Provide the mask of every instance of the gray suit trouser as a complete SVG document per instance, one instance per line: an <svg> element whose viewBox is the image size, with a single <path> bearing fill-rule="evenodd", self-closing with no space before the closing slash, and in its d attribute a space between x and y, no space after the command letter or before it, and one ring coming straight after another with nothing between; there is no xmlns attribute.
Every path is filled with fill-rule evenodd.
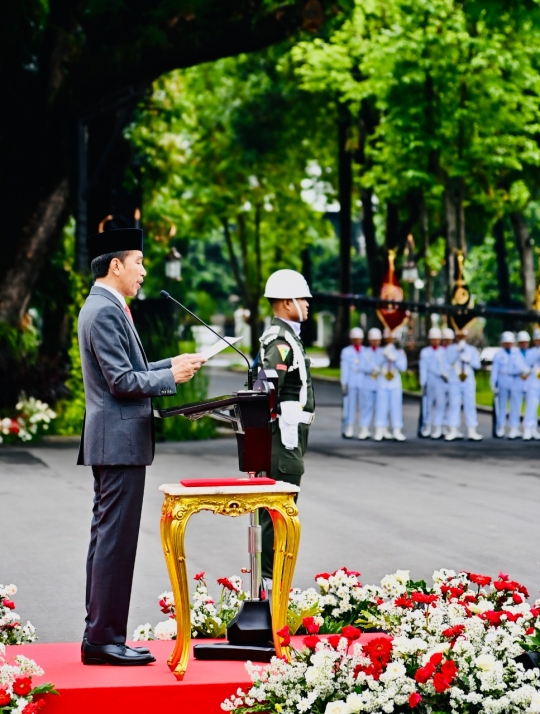
<svg viewBox="0 0 540 714"><path fill-rule="evenodd" d="M94 500L90 542L87 561L86 607L87 611L85 636L94 645L121 644L126 641L128 616L143 499L146 466L93 466L94 484Z"/></svg>

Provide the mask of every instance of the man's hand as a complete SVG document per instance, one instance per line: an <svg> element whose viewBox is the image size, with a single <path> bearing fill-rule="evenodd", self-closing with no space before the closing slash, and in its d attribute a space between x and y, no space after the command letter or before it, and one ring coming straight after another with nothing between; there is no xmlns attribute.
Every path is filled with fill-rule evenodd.
<svg viewBox="0 0 540 714"><path fill-rule="evenodd" d="M341 387L343 396L346 396L348 393L348 385L346 384L342 384Z"/></svg>
<svg viewBox="0 0 540 714"><path fill-rule="evenodd" d="M206 362L206 359L199 354L184 354L172 358L171 370L173 374L176 384L187 382L194 376L202 364Z"/></svg>

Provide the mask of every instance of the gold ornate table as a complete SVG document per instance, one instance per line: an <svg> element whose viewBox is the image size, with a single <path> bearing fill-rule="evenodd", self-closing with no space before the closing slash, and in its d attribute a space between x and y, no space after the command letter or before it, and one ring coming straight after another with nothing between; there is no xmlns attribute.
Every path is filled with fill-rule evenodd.
<svg viewBox="0 0 540 714"><path fill-rule="evenodd" d="M274 563L271 611L274 646L278 656L289 656L288 648L282 647L276 632L286 625L289 594L298 552L300 533L300 526L295 498L301 488L278 480L274 485L248 486L186 487L179 484L166 484L159 487L165 495L161 520L161 538L176 606L177 636L175 647L168 661L168 665L178 680L183 679L189 658L191 641L191 626L188 581L184 540L187 523L192 515L203 510L234 517L248 514L260 508L266 508L270 513L274 527Z"/></svg>

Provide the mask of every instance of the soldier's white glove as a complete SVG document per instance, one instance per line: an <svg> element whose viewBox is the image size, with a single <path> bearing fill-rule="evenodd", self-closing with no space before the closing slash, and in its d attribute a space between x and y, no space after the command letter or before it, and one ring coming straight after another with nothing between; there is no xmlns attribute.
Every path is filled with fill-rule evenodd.
<svg viewBox="0 0 540 714"><path fill-rule="evenodd" d="M458 348L461 352L462 351L465 349L466 343L464 340L460 340L458 344Z"/></svg>
<svg viewBox="0 0 540 714"><path fill-rule="evenodd" d="M288 401L280 403L281 413L278 417L282 443L287 450L292 450L298 447L298 428L303 410L299 402L295 401Z"/></svg>
<svg viewBox="0 0 540 714"><path fill-rule="evenodd" d="M394 350L391 353L387 355L387 357L388 361L393 362L395 362L397 358L397 355Z"/></svg>

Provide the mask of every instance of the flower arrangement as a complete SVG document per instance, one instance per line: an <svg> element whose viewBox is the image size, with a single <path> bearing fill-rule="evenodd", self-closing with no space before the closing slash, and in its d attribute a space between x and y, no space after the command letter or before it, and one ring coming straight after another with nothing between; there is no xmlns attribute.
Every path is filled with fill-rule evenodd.
<svg viewBox="0 0 540 714"><path fill-rule="evenodd" d="M19 413L15 418L5 417L0 420L0 442L14 443L20 440L24 442L29 441L40 435L43 431L47 431L52 420L56 418L56 413L45 403L33 397L27 398L23 392L14 409Z"/></svg>
<svg viewBox="0 0 540 714"><path fill-rule="evenodd" d="M29 621L23 626L20 616L15 611L15 604L11 598L16 594L17 590L16 585L0 585L0 644L5 645L15 645L31 643L37 639L35 629Z"/></svg>
<svg viewBox="0 0 540 714"><path fill-rule="evenodd" d="M352 586L346 568L333 574L320 574L317 579L321 592L317 605L312 594L309 600L320 614L302 619L302 627L307 633L300 651L293 650L290 662L275 658L266 666L246 665L254 685L246 692L240 690L222 704L222 709L240 714L251 712L333 714L353 714L357 712L396 713L413 711L423 714L530 714L540 711L540 670L522 658L526 650L538 651L540 644L540 601L529 606L527 589L501 572L495 580L489 576L448 570L435 571L431 587L423 581L413 582L406 570L384 577L379 586ZM322 628L332 629L331 619L355 611L356 625L385 632L364 638L359 627L347 624L334 634L322 636ZM291 632L288 626L278 633L285 645L289 645Z"/></svg>
<svg viewBox="0 0 540 714"><path fill-rule="evenodd" d="M204 571L193 576L197 587L192 595L191 614L192 637L219 638L225 637L227 626L237 613L241 602L248 596L242 589L243 581L237 576L231 576L227 578L218 578L217 583L222 586L218 603L209 594ZM163 613L169 615L169 619L158 624L154 628L148 623L137 628L134 633L133 640L151 640L155 639L168 640L176 639L176 622L174 596L172 592L164 592L158 598L160 608Z"/></svg>
<svg viewBox="0 0 540 714"><path fill-rule="evenodd" d="M45 704L45 700L40 696L47 693L58 694L51 683L46 683L36 686L32 686L32 676L43 676L43 670L32 660L21 655L16 656L12 664L6 660L6 654L5 645L0 644L0 712L7 714L36 714Z"/></svg>

